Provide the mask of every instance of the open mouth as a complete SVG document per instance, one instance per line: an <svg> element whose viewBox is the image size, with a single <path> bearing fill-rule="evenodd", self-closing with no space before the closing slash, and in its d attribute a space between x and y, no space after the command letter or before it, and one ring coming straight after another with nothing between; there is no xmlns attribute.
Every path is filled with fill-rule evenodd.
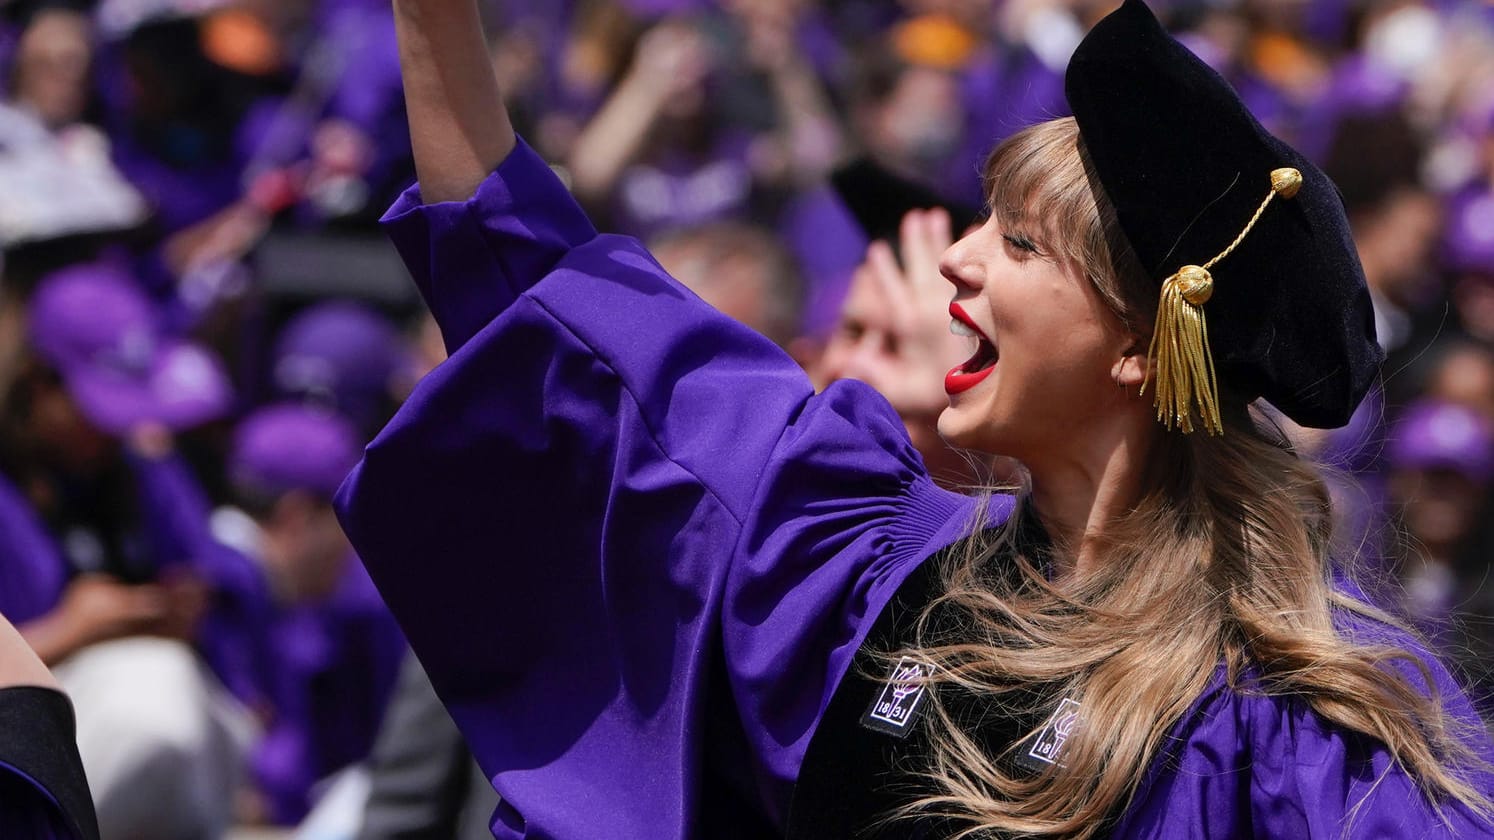
<svg viewBox="0 0 1494 840"><path fill-rule="evenodd" d="M945 380L946 393L953 395L968 390L983 381L993 370L999 358L995 345L981 331L957 303L952 303L950 307L951 323L950 330L956 335L975 338L977 342L975 353L967 361L947 372Z"/></svg>

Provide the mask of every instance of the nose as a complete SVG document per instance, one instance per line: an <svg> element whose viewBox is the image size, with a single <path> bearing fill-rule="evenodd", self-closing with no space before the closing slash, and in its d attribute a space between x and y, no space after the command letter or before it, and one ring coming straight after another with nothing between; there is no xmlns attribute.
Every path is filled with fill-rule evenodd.
<svg viewBox="0 0 1494 840"><path fill-rule="evenodd" d="M978 283L974 281L966 269L968 265L969 237L965 236L957 240L945 249L939 260L939 269L942 276L954 285L957 293L964 290L974 290L979 288Z"/></svg>
<svg viewBox="0 0 1494 840"><path fill-rule="evenodd" d="M884 337L870 332L858 341L846 356L841 367L839 378L858 380L879 388L884 384L880 372L886 364L889 341Z"/></svg>

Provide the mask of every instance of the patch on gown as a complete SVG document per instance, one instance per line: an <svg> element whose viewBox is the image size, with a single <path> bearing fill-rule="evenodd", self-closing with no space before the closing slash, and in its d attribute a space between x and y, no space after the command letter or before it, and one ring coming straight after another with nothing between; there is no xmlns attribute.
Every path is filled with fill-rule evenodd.
<svg viewBox="0 0 1494 840"><path fill-rule="evenodd" d="M1032 771L1040 771L1045 765L1059 764L1063 745L1080 721L1080 703L1067 697L1062 699L1058 706L1049 717L1042 728L1032 735L1016 752L1017 763Z"/></svg>
<svg viewBox="0 0 1494 840"><path fill-rule="evenodd" d="M906 655L900 659L862 717L861 724L868 729L903 738L913 729L922 709L924 699L929 689L927 678L932 675L933 666Z"/></svg>

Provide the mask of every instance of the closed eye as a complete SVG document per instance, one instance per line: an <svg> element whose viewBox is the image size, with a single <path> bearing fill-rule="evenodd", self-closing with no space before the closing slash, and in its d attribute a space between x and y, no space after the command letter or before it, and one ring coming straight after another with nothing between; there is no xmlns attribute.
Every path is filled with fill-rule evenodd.
<svg viewBox="0 0 1494 840"><path fill-rule="evenodd" d="M1002 238L1013 247L1019 250L1031 253L1035 255L1041 254L1033 241L1025 235L1018 233L1003 233Z"/></svg>

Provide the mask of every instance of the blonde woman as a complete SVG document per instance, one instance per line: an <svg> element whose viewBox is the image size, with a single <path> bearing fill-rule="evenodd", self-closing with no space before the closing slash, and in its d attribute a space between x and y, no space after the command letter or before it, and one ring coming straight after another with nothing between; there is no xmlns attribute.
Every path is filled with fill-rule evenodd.
<svg viewBox="0 0 1494 840"><path fill-rule="evenodd" d="M1329 556L1331 512L1322 481L1249 413L1258 397L1305 425L1342 424L1372 382L1380 359L1362 278L1332 184L1298 155L1265 133L1221 80L1170 39L1137 0L1097 25L1077 51L1067 81L1077 119L1043 124L1001 146L988 167L992 216L943 255L955 326L977 349L949 372L940 431L955 445L1020 458L1031 485L981 502L936 488L885 400L853 381L815 392L774 345L712 311L667 277L634 240L597 234L541 160L512 137L469 0L395 0L420 186L390 210L388 227L434 312L451 353L369 448L338 498L344 524L503 802L492 828L502 838L983 837L1475 836L1489 833L1489 788L1477 720L1450 677L1405 634L1339 582Z"/></svg>

